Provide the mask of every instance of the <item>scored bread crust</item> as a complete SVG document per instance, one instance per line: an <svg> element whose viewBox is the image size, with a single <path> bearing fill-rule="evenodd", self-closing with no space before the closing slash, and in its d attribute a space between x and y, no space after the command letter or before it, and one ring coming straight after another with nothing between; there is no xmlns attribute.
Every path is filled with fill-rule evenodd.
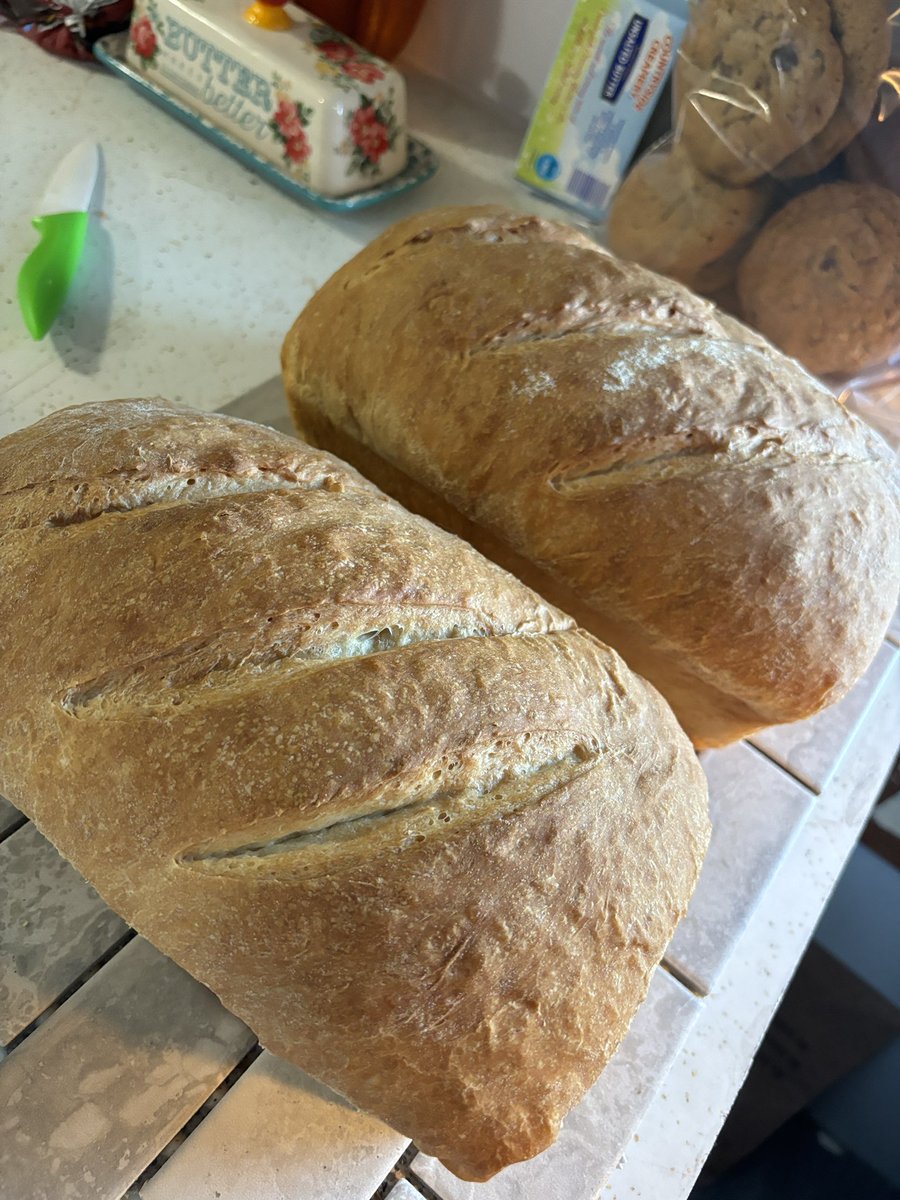
<svg viewBox="0 0 900 1200"><path fill-rule="evenodd" d="M400 500L464 535L609 643L664 693L697 746L721 745L766 725L807 717L846 692L870 663L892 613L900 583L900 535L895 468L887 449L818 382L756 334L670 280L616 259L565 225L492 207L436 210L399 223L341 268L309 302L287 337L282 354L286 390L296 421L310 440L340 453Z"/></svg>
<svg viewBox="0 0 900 1200"><path fill-rule="evenodd" d="M464 1178L481 1179L548 1146L566 1112L590 1086L624 1035L693 889L709 834L703 773L664 701L613 653L465 544L406 512L333 457L260 427L151 402L119 401L65 410L0 442L0 652L6 675L0 701L0 787L131 924L215 991L270 1047L397 1128Z"/></svg>

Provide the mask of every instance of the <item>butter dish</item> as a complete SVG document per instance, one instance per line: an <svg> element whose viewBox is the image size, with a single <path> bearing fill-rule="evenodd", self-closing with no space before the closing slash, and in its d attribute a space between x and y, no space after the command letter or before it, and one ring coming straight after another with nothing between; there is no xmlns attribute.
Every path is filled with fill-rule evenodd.
<svg viewBox="0 0 900 1200"><path fill-rule="evenodd" d="M93 46L94 55L103 66L123 78L153 103L291 197L323 210L336 213L361 210L387 201L427 181L437 170L437 158L425 143L410 135L405 138L405 165L399 173L382 182L361 185L359 190L339 196L324 195L305 185L297 175L258 153L160 87L146 75L134 70L126 60L127 33L114 33L98 39Z"/></svg>
<svg viewBox="0 0 900 1200"><path fill-rule="evenodd" d="M407 166L406 98L404 80L397 70L292 4L280 9L259 2L247 9L246 0L136 0L125 50L125 63L133 72L305 188L323 196L342 197L396 178ZM281 27L272 27L270 14L277 14Z"/></svg>

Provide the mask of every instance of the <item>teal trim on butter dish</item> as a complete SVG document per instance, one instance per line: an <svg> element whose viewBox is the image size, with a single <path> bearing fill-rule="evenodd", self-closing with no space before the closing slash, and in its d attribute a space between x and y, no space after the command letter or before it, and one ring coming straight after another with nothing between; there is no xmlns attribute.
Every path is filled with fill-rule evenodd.
<svg viewBox="0 0 900 1200"><path fill-rule="evenodd" d="M305 187L273 164L231 138L228 134L198 115L136 71L124 60L127 33L121 32L103 37L94 42L93 53L104 66L123 77L151 100L191 129L215 144L250 169L294 198L329 212L343 212L359 210L385 202L425 182L436 172L438 163L430 148L414 137L408 137L408 157L406 166L398 175L374 187L339 197L329 197Z"/></svg>
<svg viewBox="0 0 900 1200"><path fill-rule="evenodd" d="M90 215L82 211L37 216L32 223L42 239L22 264L17 281L18 299L26 327L34 340L41 340L53 324L64 302L81 259Z"/></svg>

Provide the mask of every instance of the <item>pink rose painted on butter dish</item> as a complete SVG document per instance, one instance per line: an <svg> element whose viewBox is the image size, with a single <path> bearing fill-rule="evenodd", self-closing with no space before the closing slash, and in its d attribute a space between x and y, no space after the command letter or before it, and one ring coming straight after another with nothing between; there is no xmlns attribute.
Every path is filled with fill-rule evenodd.
<svg viewBox="0 0 900 1200"><path fill-rule="evenodd" d="M376 164L390 145L387 128L377 115L373 107L358 109L351 119L351 136L364 157Z"/></svg>
<svg viewBox="0 0 900 1200"><path fill-rule="evenodd" d="M380 81L384 79L384 73L375 63L357 60L350 60L344 66L344 73L361 83L370 84Z"/></svg>
<svg viewBox="0 0 900 1200"><path fill-rule="evenodd" d="M312 146L306 131L313 114L311 107L295 101L280 92L277 96L277 105L269 126L275 137L283 146L283 158L289 164L300 165L307 162L312 152Z"/></svg>
<svg viewBox="0 0 900 1200"><path fill-rule="evenodd" d="M287 141L285 148L285 154L288 159L295 163L302 163L306 161L310 155L311 151L311 145L304 131L301 129L298 133Z"/></svg>
<svg viewBox="0 0 900 1200"><path fill-rule="evenodd" d="M319 73L333 80L345 90L353 90L354 83L374 84L385 79L385 67L382 61L355 43L323 25L312 27L310 34L310 43L319 57Z"/></svg>
<svg viewBox="0 0 900 1200"><path fill-rule="evenodd" d="M352 115L349 122L349 129L352 146L350 168L363 174L378 172L379 162L387 151L393 148L398 134L398 126L390 99L378 102L364 95L361 106Z"/></svg>
<svg viewBox="0 0 900 1200"><path fill-rule="evenodd" d="M279 101L273 120L285 139L289 140L302 132L303 126L295 103L283 96Z"/></svg>
<svg viewBox="0 0 900 1200"><path fill-rule="evenodd" d="M333 62L345 62L354 58L355 54L355 47L348 41L331 39L317 43L319 52Z"/></svg>
<svg viewBox="0 0 900 1200"><path fill-rule="evenodd" d="M153 62L158 50L158 42L149 17L143 16L132 24L130 31L130 38L135 50L143 65L149 65Z"/></svg>

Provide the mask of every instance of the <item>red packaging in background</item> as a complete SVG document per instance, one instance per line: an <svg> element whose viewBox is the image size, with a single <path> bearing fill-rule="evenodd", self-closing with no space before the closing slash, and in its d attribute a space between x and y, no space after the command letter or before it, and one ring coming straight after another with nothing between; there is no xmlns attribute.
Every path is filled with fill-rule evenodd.
<svg viewBox="0 0 900 1200"><path fill-rule="evenodd" d="M98 37L128 28L134 0L74 0L70 6L50 0L0 0L0 17L5 18L23 34L51 53L84 61L94 61L91 47Z"/></svg>

